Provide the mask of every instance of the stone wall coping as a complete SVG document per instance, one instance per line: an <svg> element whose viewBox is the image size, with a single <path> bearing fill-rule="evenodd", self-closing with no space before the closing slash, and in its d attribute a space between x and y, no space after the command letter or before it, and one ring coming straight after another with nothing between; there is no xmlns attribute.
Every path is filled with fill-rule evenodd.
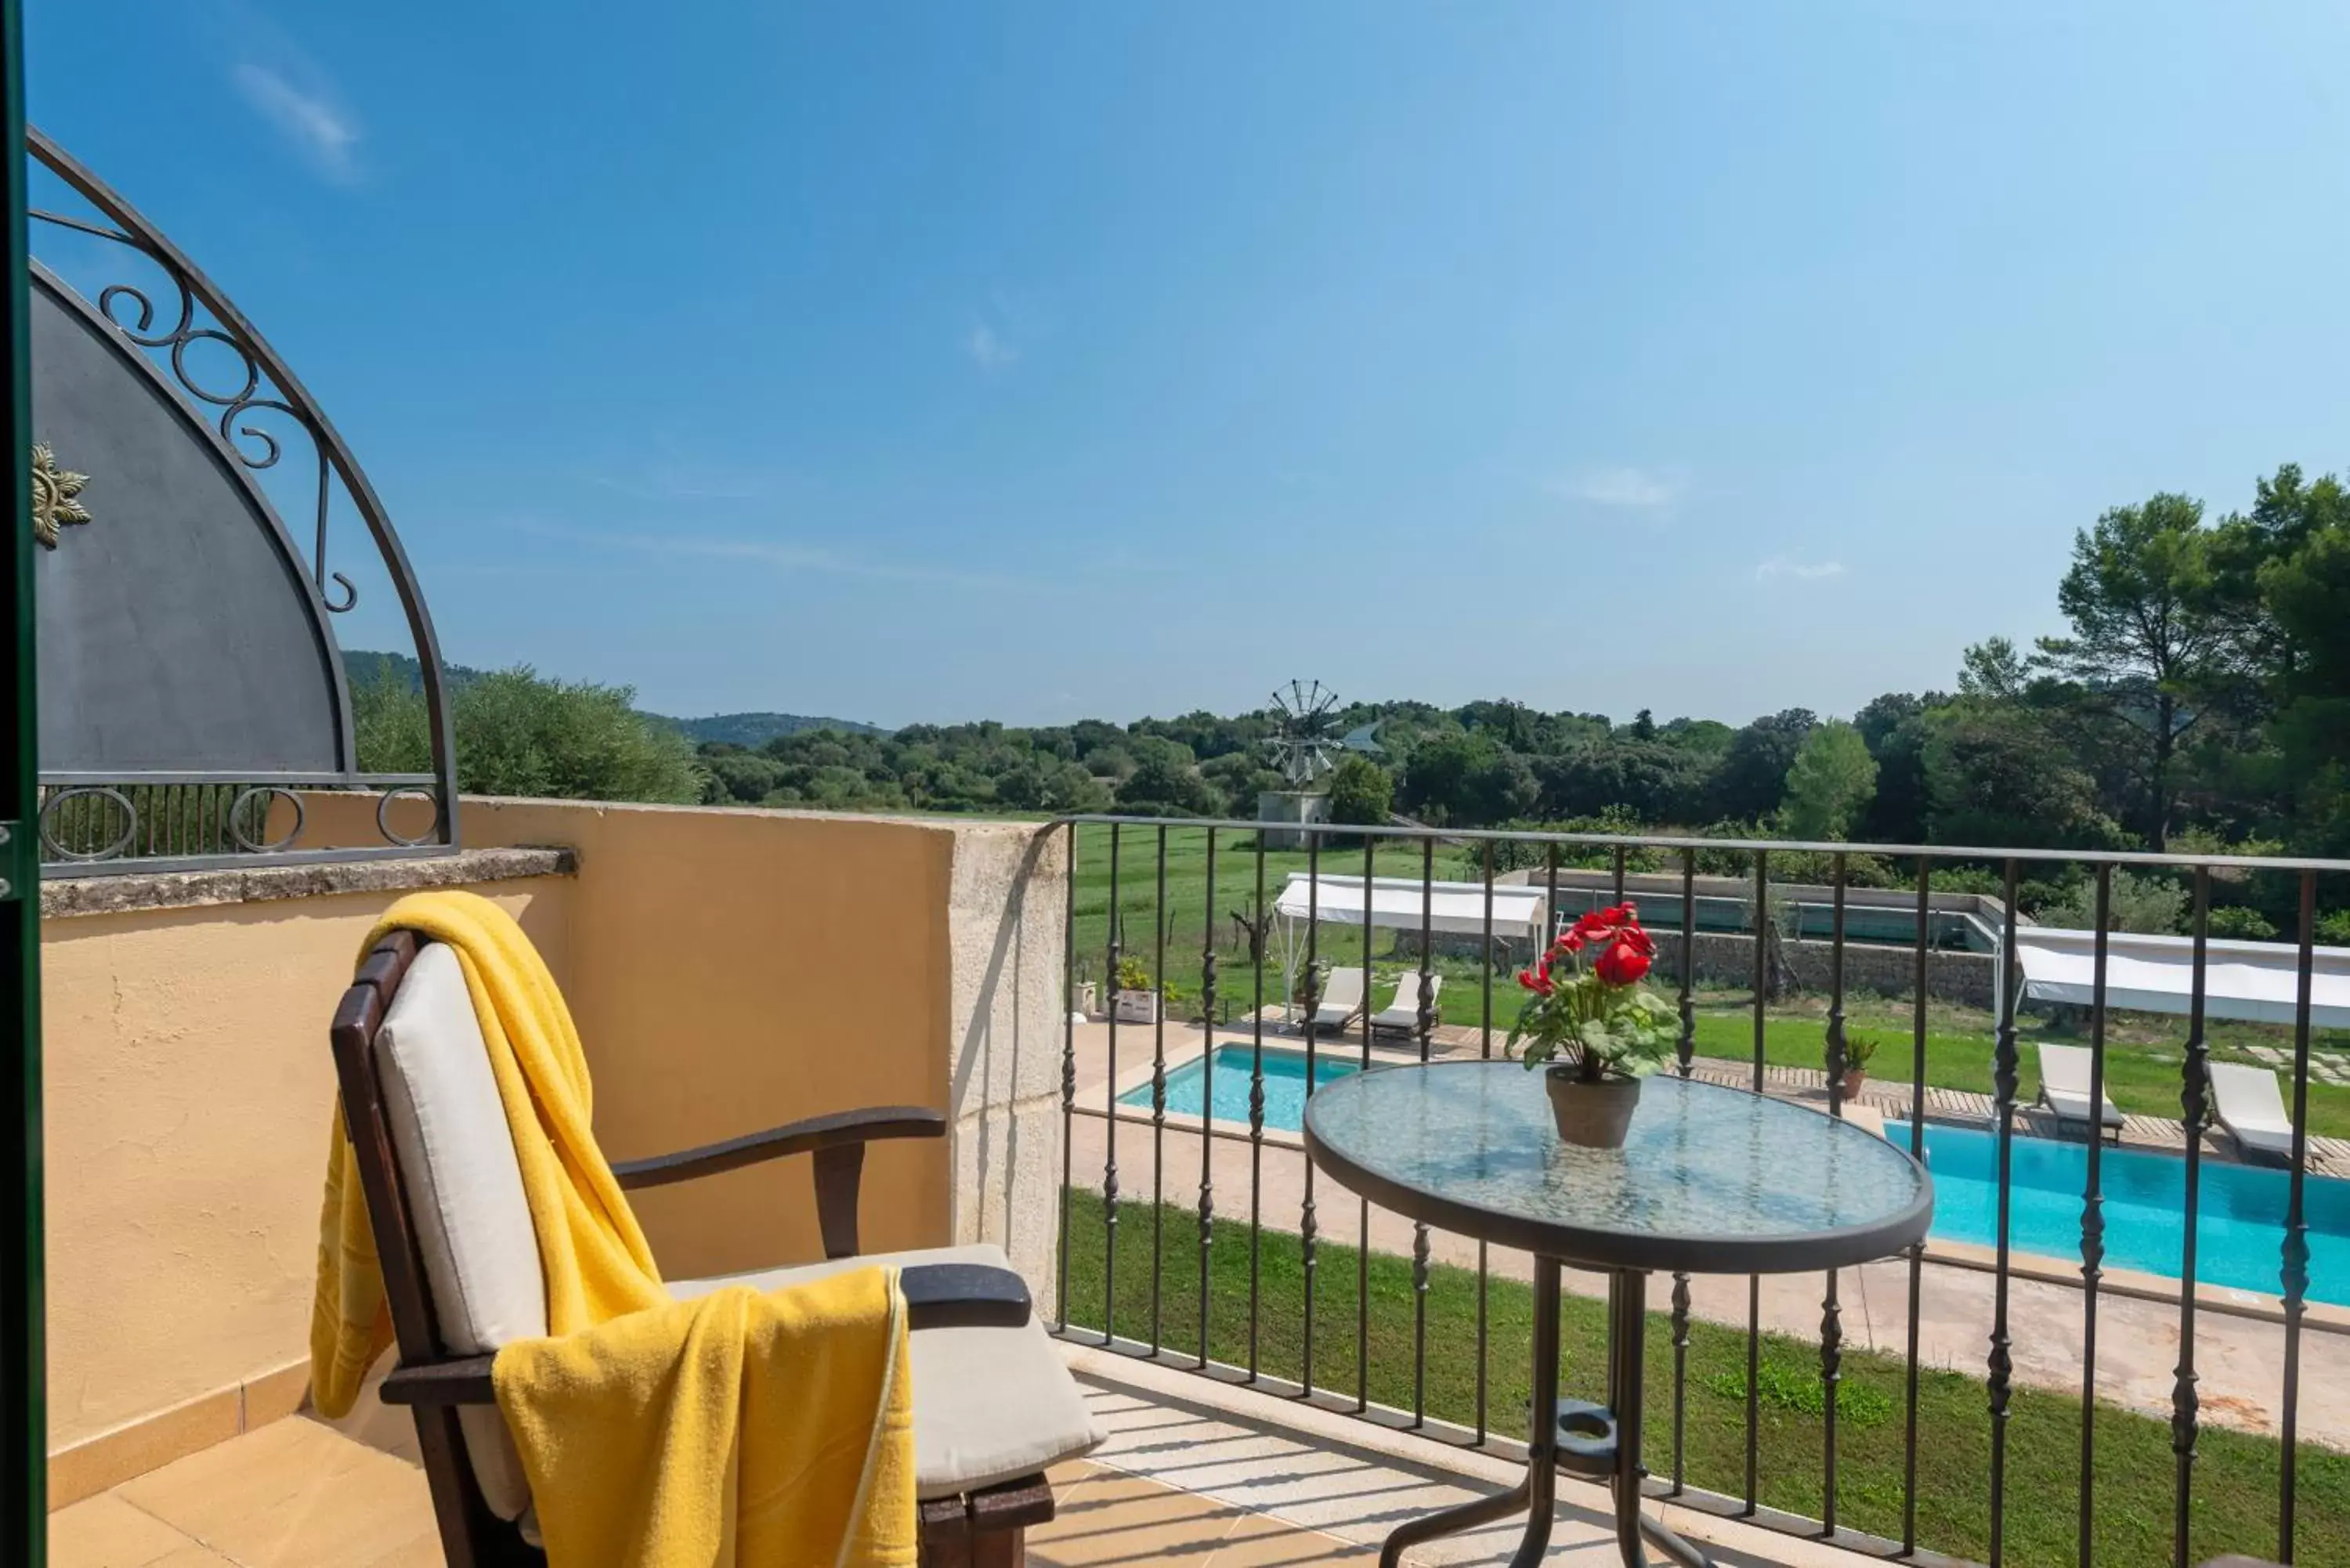
<svg viewBox="0 0 2350 1568"><path fill-rule="evenodd" d="M41 914L45 919L163 909L240 904L348 894L382 894L577 873L577 856L571 847L492 847L412 857L338 861L198 871L119 874L45 880L41 888Z"/></svg>

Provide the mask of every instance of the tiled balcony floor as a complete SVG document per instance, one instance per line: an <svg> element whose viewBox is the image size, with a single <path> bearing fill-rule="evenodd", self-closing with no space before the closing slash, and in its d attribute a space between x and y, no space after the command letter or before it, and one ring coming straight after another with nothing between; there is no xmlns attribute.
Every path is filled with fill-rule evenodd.
<svg viewBox="0 0 2350 1568"><path fill-rule="evenodd" d="M1116 1563L1225 1568L1376 1561L1378 1544L1397 1522L1506 1485L1509 1466L1357 1426L1341 1417L1180 1381L1182 1375L1139 1368L1142 1380L1087 1381L1087 1395L1110 1438L1096 1454L1055 1471L1058 1518L1030 1533L1029 1561L1038 1568L1106 1568ZM412 1458L381 1449L307 1417L294 1417L213 1448L50 1515L53 1568L432 1568L442 1562L425 1482ZM1549 1562L1600 1568L1620 1561L1596 1508L1605 1501L1598 1490L1565 1482ZM1857 1562L1823 1548L1714 1521L1673 1521L1705 1532L1727 1566ZM1412 1564L1505 1563L1520 1526L1508 1522L1412 1554ZM364 1429L389 1434L398 1424L380 1420Z"/></svg>

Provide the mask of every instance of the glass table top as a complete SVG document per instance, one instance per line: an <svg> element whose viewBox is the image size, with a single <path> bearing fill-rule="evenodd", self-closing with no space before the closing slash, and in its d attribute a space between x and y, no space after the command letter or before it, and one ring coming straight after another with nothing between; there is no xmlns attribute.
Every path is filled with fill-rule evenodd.
<svg viewBox="0 0 2350 1568"><path fill-rule="evenodd" d="M1582 1263L1706 1272L1783 1272L1840 1266L1893 1253L1923 1236L1931 1218L1931 1179L1906 1152L1866 1129L1799 1105L1661 1074L1646 1079L1625 1147L1605 1151L1565 1144L1555 1133L1542 1073L1503 1060L1370 1070L1316 1090L1306 1105L1305 1137L1314 1161L1371 1201L1441 1228Z"/></svg>

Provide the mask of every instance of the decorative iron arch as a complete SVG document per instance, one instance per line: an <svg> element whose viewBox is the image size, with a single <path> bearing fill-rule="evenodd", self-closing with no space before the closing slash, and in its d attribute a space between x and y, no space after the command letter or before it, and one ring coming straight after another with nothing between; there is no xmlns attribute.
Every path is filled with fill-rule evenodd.
<svg viewBox="0 0 2350 1568"><path fill-rule="evenodd" d="M27 129L29 155L88 206L90 215L31 209L36 235L89 235L145 258L163 286L114 278L87 299L49 266L34 267L35 527L41 549L42 859L48 876L446 854L456 846L454 750L446 680L427 604L383 505L341 435L285 361L217 286L135 208L37 130ZM359 587L328 558L338 497L365 525L413 641L429 733L429 773L368 772L360 767L349 685L332 619L358 606ZM325 846L306 843L305 791L371 792L379 842ZM308 441L312 535L307 558L262 482L297 438ZM432 826L411 836L391 826L395 803L411 796L432 802ZM226 377L191 361L233 365Z"/></svg>

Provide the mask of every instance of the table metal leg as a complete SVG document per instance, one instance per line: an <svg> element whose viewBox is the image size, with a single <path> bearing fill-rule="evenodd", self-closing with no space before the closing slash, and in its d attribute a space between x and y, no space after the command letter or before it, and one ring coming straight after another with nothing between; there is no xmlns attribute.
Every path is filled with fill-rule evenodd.
<svg viewBox="0 0 2350 1568"><path fill-rule="evenodd" d="M1616 1420L1617 1449L1611 1482L1619 1549L1627 1568L1646 1568L1647 1559L1641 1542L1644 1535L1685 1568L1712 1568L1711 1560L1663 1524L1642 1512L1642 1486L1647 1473L1641 1460L1646 1367L1645 1272L1619 1271L1610 1274L1608 1402Z"/></svg>
<svg viewBox="0 0 2350 1568"><path fill-rule="evenodd" d="M1712 1568L1711 1561L1642 1510L1641 1412L1645 1388L1645 1272L1621 1270L1610 1274L1607 1411L1579 1405L1569 1414L1568 1467L1610 1484L1619 1550L1627 1568L1645 1568L1644 1536L1685 1568ZM1404 1552L1427 1541L1463 1532L1520 1511L1528 1511L1526 1529L1510 1568L1536 1568L1547 1551L1552 1526L1562 1438L1558 1382L1561 1263L1537 1256L1534 1261L1534 1309L1532 1419L1526 1477L1508 1492L1476 1500L1404 1524L1389 1534L1381 1549L1380 1568L1398 1568Z"/></svg>
<svg viewBox="0 0 2350 1568"><path fill-rule="evenodd" d="M1535 1568L1547 1550L1555 1505L1558 1394L1560 1264L1553 1260L1538 1257L1534 1260L1534 1312L1533 1372L1533 1412L1526 1478L1509 1491L1451 1508L1400 1526L1388 1536L1380 1555L1381 1568L1397 1568L1405 1551L1426 1541L1469 1531L1522 1510L1530 1513L1525 1532L1511 1568Z"/></svg>

